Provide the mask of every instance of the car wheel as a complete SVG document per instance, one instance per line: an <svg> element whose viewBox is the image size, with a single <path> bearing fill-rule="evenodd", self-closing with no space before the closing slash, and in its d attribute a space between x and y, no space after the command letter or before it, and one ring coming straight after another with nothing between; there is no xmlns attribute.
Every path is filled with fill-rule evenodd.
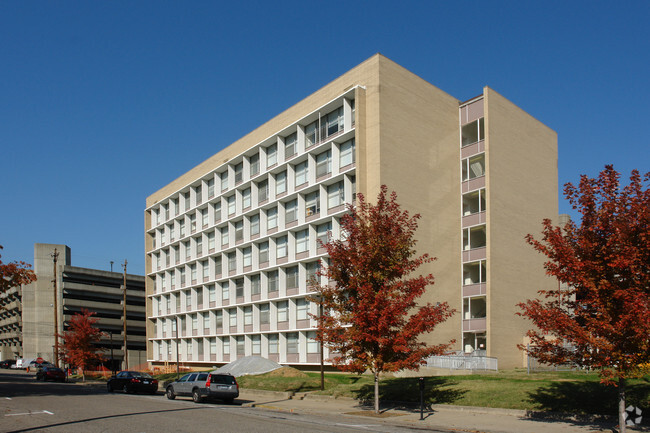
<svg viewBox="0 0 650 433"><path fill-rule="evenodd" d="M198 389L194 389L192 393L192 398L195 403L199 403L202 401L202 397Z"/></svg>
<svg viewBox="0 0 650 433"><path fill-rule="evenodd" d="M166 390L166 397L170 400L176 399L175 398L176 396L173 390L173 387L169 386Z"/></svg>
<svg viewBox="0 0 650 433"><path fill-rule="evenodd" d="M123 390L124 393L130 393L131 391L128 385L124 385Z"/></svg>
<svg viewBox="0 0 650 433"><path fill-rule="evenodd" d="M112 384L108 383L107 386L107 391L110 393L112 393L114 390L112 386Z"/></svg>

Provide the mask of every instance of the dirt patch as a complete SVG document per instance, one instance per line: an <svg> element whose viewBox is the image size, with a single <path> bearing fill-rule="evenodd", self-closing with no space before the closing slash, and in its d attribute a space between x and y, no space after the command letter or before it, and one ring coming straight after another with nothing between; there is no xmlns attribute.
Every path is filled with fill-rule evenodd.
<svg viewBox="0 0 650 433"><path fill-rule="evenodd" d="M281 368L274 370L268 373L269 376L278 377L309 377L306 373L294 368L285 366Z"/></svg>
<svg viewBox="0 0 650 433"><path fill-rule="evenodd" d="M403 416L405 414L393 413L385 412L381 412L377 414L373 411L357 411L353 412L347 412L344 414L349 415L364 416L368 417L379 418L386 418L399 416Z"/></svg>

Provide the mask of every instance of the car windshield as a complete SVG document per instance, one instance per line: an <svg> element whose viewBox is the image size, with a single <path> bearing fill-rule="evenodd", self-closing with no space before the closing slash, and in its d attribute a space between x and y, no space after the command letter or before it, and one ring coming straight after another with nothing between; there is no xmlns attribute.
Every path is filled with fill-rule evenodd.
<svg viewBox="0 0 650 433"><path fill-rule="evenodd" d="M150 374L146 373L137 373L136 375L137 377L146 378L152 378L152 376Z"/></svg>

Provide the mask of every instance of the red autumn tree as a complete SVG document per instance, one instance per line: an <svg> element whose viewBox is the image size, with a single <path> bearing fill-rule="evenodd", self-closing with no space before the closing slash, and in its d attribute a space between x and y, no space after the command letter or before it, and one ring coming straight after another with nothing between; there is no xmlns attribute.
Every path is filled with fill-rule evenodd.
<svg viewBox="0 0 650 433"><path fill-rule="evenodd" d="M70 320L68 330L64 332L61 353L65 362L76 366L82 370L82 380L85 380L85 371L93 362L99 362L104 360L104 356L99 352L99 348L95 344L103 337L103 332L94 326L99 319L92 317L96 314L83 308L81 314L75 313Z"/></svg>
<svg viewBox="0 0 650 433"><path fill-rule="evenodd" d="M315 316L319 322L318 338L334 353L332 361L340 370L361 373L368 371L374 374L375 412L379 413L379 375L383 372L392 372L403 369L418 369L426 357L444 352L450 344L428 346L417 338L422 334L429 332L454 313L447 303L416 305L416 301L434 281L433 275L409 277L420 265L436 260L427 254L416 256L414 235L420 215L410 216L408 212L401 210L394 192L388 195L386 186L382 186L375 205L366 202L362 194L357 194L357 206L348 206L349 212L340 220L344 239L331 241L324 246L329 256L329 265L318 272L333 284L316 287L319 294L317 301L321 306L322 315Z"/></svg>
<svg viewBox="0 0 650 433"><path fill-rule="evenodd" d="M582 175L578 188L569 183L565 185L564 194L571 204L581 215L580 225L570 222L562 228L554 226L550 220L544 220L541 242L527 235L527 242L548 258L545 267L548 275L556 277L562 283L557 290L540 291L543 300L530 300L519 305L522 310L521 315L531 320L539 330L528 331L531 343L528 354L544 363L555 365L567 363L600 370L602 383L617 385L619 390L619 422L621 431L625 430L624 414L625 406L625 379L642 375L649 365L650 353L650 191L647 187L650 177L650 172L642 178L637 170L632 172L629 185L621 187L618 172L609 164L595 179Z"/></svg>
<svg viewBox="0 0 650 433"><path fill-rule="evenodd" d="M36 280L36 276L31 268L31 265L21 261L16 263L16 261L5 264L0 259L0 293L4 293L11 288L31 283ZM0 249L4 248L0 244Z"/></svg>

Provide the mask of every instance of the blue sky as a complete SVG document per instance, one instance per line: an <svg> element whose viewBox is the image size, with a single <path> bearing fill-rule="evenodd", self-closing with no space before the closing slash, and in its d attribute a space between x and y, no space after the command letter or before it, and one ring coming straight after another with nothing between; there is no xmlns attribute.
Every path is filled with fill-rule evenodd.
<svg viewBox="0 0 650 433"><path fill-rule="evenodd" d="M262 1L220 2L186 1L4 1L0 3L0 187L4 196L0 217L1 260L33 260L33 243L62 243L72 247L72 265L109 270L110 261L129 261L129 273L144 273L143 212L147 196L256 127L379 51L460 100L472 98L487 84L559 133L559 183L577 182L580 174L595 175L608 163L626 175L634 168L650 172L648 143L650 44L650 2L562 1L527 2L515 1L340 2ZM560 212L570 211L562 198Z"/></svg>

